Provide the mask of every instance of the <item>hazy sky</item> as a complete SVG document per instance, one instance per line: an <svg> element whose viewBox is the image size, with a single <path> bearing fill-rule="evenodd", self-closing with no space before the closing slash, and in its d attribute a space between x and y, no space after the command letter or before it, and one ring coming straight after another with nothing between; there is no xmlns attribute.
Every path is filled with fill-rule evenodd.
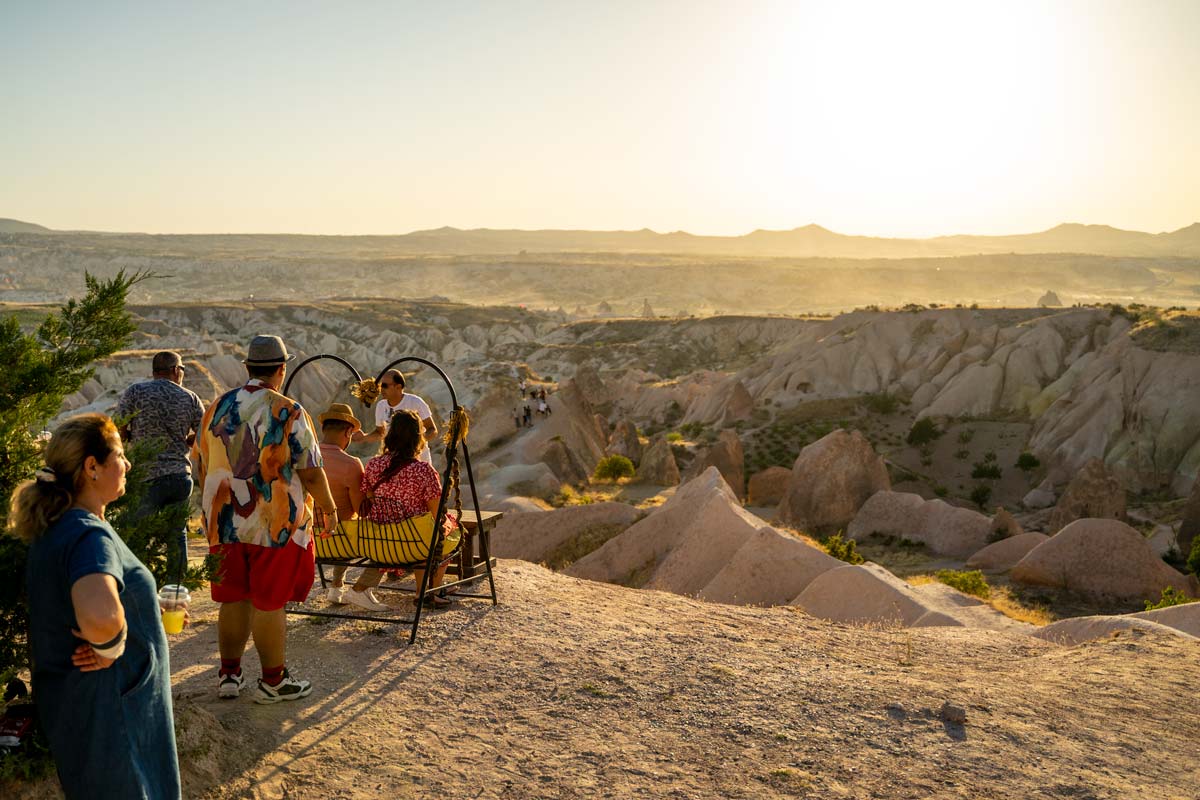
<svg viewBox="0 0 1200 800"><path fill-rule="evenodd" d="M1067 220L1162 232L1200 219L1200 0L1041 2L729 2L622 0L457 3L347 2L0 3L0 214L63 229L192 232L400 233L434 227L636 229L722 234L817 223L841 232L891 236L1030 232Z"/></svg>

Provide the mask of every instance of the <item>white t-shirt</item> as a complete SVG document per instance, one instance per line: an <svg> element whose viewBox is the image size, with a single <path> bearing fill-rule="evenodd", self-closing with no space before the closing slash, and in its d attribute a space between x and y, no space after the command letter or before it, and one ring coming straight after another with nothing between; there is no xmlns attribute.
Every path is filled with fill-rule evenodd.
<svg viewBox="0 0 1200 800"><path fill-rule="evenodd" d="M411 410L417 413L418 417L423 421L431 418L432 414L430 409L426 402L418 396L406 392L398 405L392 407L384 396L380 398L375 407L375 414L376 426L386 426L389 422L393 413L400 410ZM419 460L432 464L430 449L427 444L419 455Z"/></svg>

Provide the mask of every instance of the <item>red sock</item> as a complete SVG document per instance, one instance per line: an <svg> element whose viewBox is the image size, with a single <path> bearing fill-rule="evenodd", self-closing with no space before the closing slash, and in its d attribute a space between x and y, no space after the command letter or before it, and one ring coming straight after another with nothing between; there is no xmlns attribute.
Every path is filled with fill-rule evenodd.
<svg viewBox="0 0 1200 800"><path fill-rule="evenodd" d="M221 658L221 664L219 674L224 675L236 675L241 673L240 658L229 659Z"/></svg>
<svg viewBox="0 0 1200 800"><path fill-rule="evenodd" d="M262 671L262 679L264 683L273 686L277 685L282 681L285 668L284 664L277 667L268 668L264 667Z"/></svg>

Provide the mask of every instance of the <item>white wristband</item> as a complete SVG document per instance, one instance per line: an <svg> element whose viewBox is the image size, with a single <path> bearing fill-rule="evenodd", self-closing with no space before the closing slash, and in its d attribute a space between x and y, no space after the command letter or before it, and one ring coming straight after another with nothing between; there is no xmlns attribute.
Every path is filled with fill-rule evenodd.
<svg viewBox="0 0 1200 800"><path fill-rule="evenodd" d="M115 639L109 642L104 643L104 646L89 642L95 654L110 660L114 660L120 657L124 653L127 636L127 629L124 625Z"/></svg>

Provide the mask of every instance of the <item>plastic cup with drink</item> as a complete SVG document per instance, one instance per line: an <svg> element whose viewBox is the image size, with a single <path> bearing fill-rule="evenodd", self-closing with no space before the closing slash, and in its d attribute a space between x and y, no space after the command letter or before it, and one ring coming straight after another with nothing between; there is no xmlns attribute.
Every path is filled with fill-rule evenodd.
<svg viewBox="0 0 1200 800"><path fill-rule="evenodd" d="M164 629L167 634L177 634L182 632L190 602L190 595L186 587L179 585L166 585L161 588L158 595Z"/></svg>

